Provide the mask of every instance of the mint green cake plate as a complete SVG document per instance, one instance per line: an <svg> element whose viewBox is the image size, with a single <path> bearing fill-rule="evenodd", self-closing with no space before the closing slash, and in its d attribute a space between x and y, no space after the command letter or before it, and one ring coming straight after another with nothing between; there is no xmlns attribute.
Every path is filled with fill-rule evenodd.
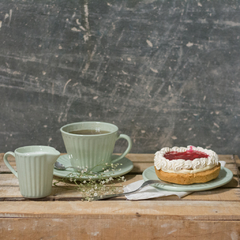
<svg viewBox="0 0 240 240"><path fill-rule="evenodd" d="M124 175L132 170L133 166L133 165L132 161L125 157L113 164L120 164L113 170L109 170L109 172L103 173L100 175L91 175L91 179L94 180L105 178L114 177L118 177ZM73 169L69 168L66 170L58 170L54 169L53 174L56 176L64 178L70 178L75 175L76 179L81 180L88 180L90 176L86 176L78 177L79 173L78 175ZM60 163L61 163L66 166L71 166L70 159L69 161L69 157L67 154L61 156L56 160ZM118 157L120 157L116 155L112 155L112 160ZM73 174L71 177L70 174Z"/></svg>
<svg viewBox="0 0 240 240"><path fill-rule="evenodd" d="M156 184L153 186L161 189L164 190L184 192L203 191L213 189L224 185L231 181L233 174L230 170L222 166L218 177L215 179L209 182L205 183L199 183L188 185L182 185L170 183L165 185L165 184ZM158 180L158 178L155 172L154 166L152 166L144 170L143 174L142 174L144 181L151 180Z"/></svg>

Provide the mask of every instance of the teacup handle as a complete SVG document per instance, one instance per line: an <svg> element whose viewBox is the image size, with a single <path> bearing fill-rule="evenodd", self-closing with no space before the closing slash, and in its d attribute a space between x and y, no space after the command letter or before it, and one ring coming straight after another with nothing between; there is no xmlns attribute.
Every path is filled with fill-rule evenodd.
<svg viewBox="0 0 240 240"><path fill-rule="evenodd" d="M127 155L127 154L130 150L132 146L132 142L130 137L128 135L124 134L120 134L117 140L121 138L126 139L128 143L128 146L124 153L115 159L111 161L114 162L115 162L121 159Z"/></svg>
<svg viewBox="0 0 240 240"><path fill-rule="evenodd" d="M11 156L15 157L15 153L10 151L4 154L4 161L6 165L14 175L18 178L18 174L17 173L10 164L7 159L9 155L13 155Z"/></svg>

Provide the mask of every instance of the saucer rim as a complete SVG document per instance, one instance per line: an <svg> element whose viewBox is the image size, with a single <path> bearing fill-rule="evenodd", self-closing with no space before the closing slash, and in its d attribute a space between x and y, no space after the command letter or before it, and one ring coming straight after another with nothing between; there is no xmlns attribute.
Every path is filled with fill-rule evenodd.
<svg viewBox="0 0 240 240"><path fill-rule="evenodd" d="M209 182L205 183L197 183L189 185L181 185L170 183L167 185L161 184L161 183L156 185L156 187L161 189L162 190L175 191L180 192L184 191L189 192L200 191L204 191L214 189L222 186L228 183L232 180L233 176L233 175L232 171L225 167L221 166L220 174L221 172L221 175L224 170L226 172L226 176L224 177L217 178ZM151 166L144 170L142 174L144 181L151 180L157 180L158 178L155 172L154 167L155 166Z"/></svg>
<svg viewBox="0 0 240 240"><path fill-rule="evenodd" d="M124 157L113 164L117 163L128 162L124 164L127 165L127 169L123 171L124 170L122 170L118 172L113 171L109 171L109 174L105 173L104 174L104 178L113 177L115 178L116 177L122 176L130 172L133 168L133 162L125 156L126 157ZM72 177L70 175L68 178L67 174L68 175L75 172L74 170L60 170L54 169L53 171L53 175L57 177L63 178L67 178L68 179ZM58 161L61 163L61 161L64 161L60 158L65 158L69 155L68 154L64 154L64 155L59 156L57 160ZM84 177L75 178L78 180L88 180L89 178L89 176L82 176ZM92 175L91 180L96 180L100 179L100 177ZM114 158L118 157L118 155L114 155L113 153L112 158L116 157ZM125 165L121 166L124 167L124 166Z"/></svg>

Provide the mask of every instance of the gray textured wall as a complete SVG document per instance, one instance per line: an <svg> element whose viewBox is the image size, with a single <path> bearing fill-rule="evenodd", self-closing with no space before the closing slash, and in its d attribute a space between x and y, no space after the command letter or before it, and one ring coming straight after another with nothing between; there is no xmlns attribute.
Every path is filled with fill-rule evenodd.
<svg viewBox="0 0 240 240"><path fill-rule="evenodd" d="M120 132L128 134L133 140L132 153L152 153L165 146L179 146L194 145L210 148L219 153L239 153L240 101L240 1L206 1L120 0L89 0L75 1L65 0L19 1L1 0L0 5L0 94L1 98L0 133L0 151L4 152L24 145L35 144L50 145L65 153L65 150L59 128L67 123L94 120L110 122L119 126ZM119 141L115 151L120 152L126 145L124 141Z"/></svg>

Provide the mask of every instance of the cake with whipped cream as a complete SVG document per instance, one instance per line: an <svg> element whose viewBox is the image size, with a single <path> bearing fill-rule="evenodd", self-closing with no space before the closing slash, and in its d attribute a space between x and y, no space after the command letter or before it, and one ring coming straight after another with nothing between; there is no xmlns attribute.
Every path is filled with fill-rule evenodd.
<svg viewBox="0 0 240 240"><path fill-rule="evenodd" d="M155 153L154 164L156 174L158 178L164 181L179 184L183 184L204 183L212 180L218 177L221 167L218 159L218 155L212 150L204 149L200 147L189 146L187 147L176 147L170 148L166 147Z"/></svg>

